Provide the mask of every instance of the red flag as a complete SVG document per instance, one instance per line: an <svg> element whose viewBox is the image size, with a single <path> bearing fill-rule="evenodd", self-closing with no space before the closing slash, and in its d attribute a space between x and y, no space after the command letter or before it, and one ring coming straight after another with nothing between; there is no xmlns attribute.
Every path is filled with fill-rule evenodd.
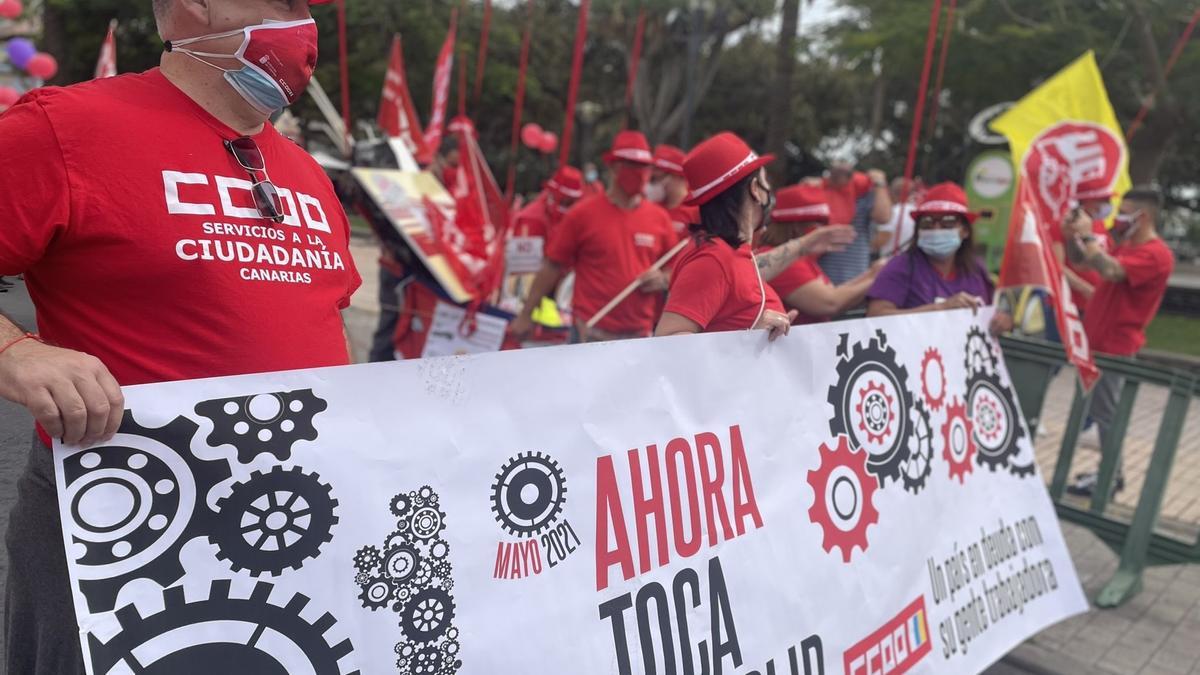
<svg viewBox="0 0 1200 675"><path fill-rule="evenodd" d="M417 158L423 165L431 162L434 154L440 146L444 130L453 65L457 23L457 9L452 10L448 33L439 55L434 74L433 104L428 127L425 132L426 154Z"/></svg>
<svg viewBox="0 0 1200 675"><path fill-rule="evenodd" d="M109 25L108 31L107 35L102 44L95 70L94 79L113 77L118 74L117 65L117 59L115 39L115 29L117 25L116 20L112 20Z"/></svg>
<svg viewBox="0 0 1200 675"><path fill-rule="evenodd" d="M1077 368L1084 390L1090 390L1100 375L1095 363L1078 309L1074 303L1069 285L1058 260L1050 247L1052 222L1046 217L1046 205L1039 197L1035 184L1023 172L1018 182L1017 191L1000 277L1000 288L1031 286L1045 288L1053 303L1067 358Z"/></svg>
<svg viewBox="0 0 1200 675"><path fill-rule="evenodd" d="M508 206L477 142L475 127L468 118L460 116L451 123L450 130L455 134L460 152L459 189L456 214L456 225L464 237L464 252L482 263L475 271L473 280L478 291L477 299L486 299L499 287L503 272L504 241L509 223Z"/></svg>
<svg viewBox="0 0 1200 675"><path fill-rule="evenodd" d="M401 139L415 158L426 154L425 138L412 100L407 82L407 76L402 54L401 39L397 34L393 42L389 65L385 78L379 112L378 123L389 137Z"/></svg>

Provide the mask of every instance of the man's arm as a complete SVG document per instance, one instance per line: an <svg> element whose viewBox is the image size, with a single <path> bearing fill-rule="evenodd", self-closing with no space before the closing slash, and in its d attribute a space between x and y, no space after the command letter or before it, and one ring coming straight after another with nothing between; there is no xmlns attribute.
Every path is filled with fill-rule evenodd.
<svg viewBox="0 0 1200 675"><path fill-rule="evenodd" d="M772 280L785 270L801 256L812 255L822 255L829 252L844 250L847 245L853 241L856 235L853 229L847 225L833 225L820 228L804 236L789 241L755 257L764 282Z"/></svg>
<svg viewBox="0 0 1200 675"><path fill-rule="evenodd" d="M563 268L557 263L546 257L541 268L531 284L529 292L521 312L510 325L509 332L519 340L525 339L533 328L532 315L534 311L541 303L543 298L550 294L563 276Z"/></svg>
<svg viewBox="0 0 1200 675"><path fill-rule="evenodd" d="M1066 257L1065 246L1061 243L1056 242L1052 244L1052 251L1062 267L1062 271L1070 287L1075 291L1090 299L1094 291L1094 287L1089 282L1085 280L1069 267L1063 264Z"/></svg>
<svg viewBox="0 0 1200 675"><path fill-rule="evenodd" d="M1094 237L1086 238L1077 236L1068 238L1066 242L1067 255L1075 266L1087 266L1097 271L1104 280L1114 283L1123 282L1127 277L1126 272L1120 262L1114 257L1106 253L1099 245Z"/></svg>
<svg viewBox="0 0 1200 675"><path fill-rule="evenodd" d="M872 221L876 224L887 224L891 219L893 205L890 192L888 188L886 175L878 169L868 170L868 176L872 182L872 189L874 193L874 201L871 213Z"/></svg>

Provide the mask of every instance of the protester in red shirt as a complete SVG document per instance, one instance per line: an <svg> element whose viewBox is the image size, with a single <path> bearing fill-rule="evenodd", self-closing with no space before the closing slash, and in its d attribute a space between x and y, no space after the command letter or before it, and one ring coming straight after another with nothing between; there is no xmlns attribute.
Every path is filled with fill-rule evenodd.
<svg viewBox="0 0 1200 675"><path fill-rule="evenodd" d="M350 360L340 314L360 282L348 251L349 226L332 186L313 159L267 123L270 116L303 94L317 57L317 33L306 2L280 3L267 0L209 3L164 0L154 3L160 34L171 43L159 69L31 93L0 117L0 272L25 275L42 331L41 340L23 336L22 329L0 316L0 396L28 408L45 432L71 446L110 439L121 423L124 404L119 385L346 364ZM21 483L8 534L7 673L38 674L83 672L79 635L68 578L51 453L37 441Z"/></svg>
<svg viewBox="0 0 1200 675"><path fill-rule="evenodd" d="M1091 233L1095 238L1097 245L1107 252L1109 248L1109 238L1105 221L1111 216L1113 195L1111 186L1104 184L1097 178L1076 185L1074 198L1079 204L1078 208L1092 220ZM1063 266L1063 271L1072 292L1072 298L1079 313L1084 315L1093 293L1102 280L1100 274L1095 270L1085 265L1077 265L1066 259L1064 238L1062 228L1050 228L1053 239L1052 246L1055 255ZM1077 214L1073 212L1067 216L1069 220L1074 220Z"/></svg>
<svg viewBox="0 0 1200 675"><path fill-rule="evenodd" d="M652 330L655 313L655 295L667 289L668 274L650 269L676 242L667 211L641 196L651 174L652 156L647 141L639 131L625 131L618 134L605 160L614 175L607 193L584 198L565 215L547 250L545 263L531 286L529 297L522 311L509 327L513 337L521 341L532 329L532 313L542 297L549 293L570 268L576 272L573 306L578 341L601 341L648 336ZM586 323L628 286L640 279L640 287L591 328Z"/></svg>
<svg viewBox="0 0 1200 675"><path fill-rule="evenodd" d="M749 244L755 232L767 225L775 201L763 167L775 158L771 155L759 156L737 136L726 131L700 144L688 155L683 164L690 190L686 203L700 208L700 222L692 227L697 243L676 265L665 310L656 330L658 336L766 328L771 340L787 333L796 312L787 313L777 293L763 281L779 273L802 255L813 255L843 247L854 237L849 227L829 227L788 242L756 260Z"/></svg>
<svg viewBox="0 0 1200 675"><path fill-rule="evenodd" d="M582 175L578 169L570 166L563 166L547 181L541 194L515 215L512 235L518 237L535 237L544 239L548 238L566 213L583 195Z"/></svg>
<svg viewBox="0 0 1200 675"><path fill-rule="evenodd" d="M835 286L823 272L814 257L805 256L798 259L778 275L769 280L769 284L779 295L786 307L799 313L794 323L798 325L825 321L863 303L867 292L885 261L878 261L865 273L845 284ZM762 234L758 253L761 255L793 239L801 237L829 223L830 211L823 190L811 185L800 184L779 190L776 207L772 213L771 222Z"/></svg>
<svg viewBox="0 0 1200 675"><path fill-rule="evenodd" d="M1068 260L1080 268L1093 270L1101 276L1084 317L1084 328L1092 351L1120 356L1135 356L1145 343L1145 330L1158 311L1174 268L1174 256L1156 231L1163 197L1156 187L1139 187L1125 193L1111 234L1116 246L1110 255L1093 232L1094 220L1088 213L1080 213L1062 226ZM1105 371L1093 389L1090 414L1099 428L1102 448L1109 432L1124 383L1122 375ZM1069 488L1073 494L1090 496L1098 479L1095 473L1080 474ZM1117 490L1123 489L1124 481L1118 464Z"/></svg>
<svg viewBox="0 0 1200 675"><path fill-rule="evenodd" d="M871 209L871 221L877 224L887 223L890 219L892 203L885 176L882 171L873 169L865 173L855 171L853 163L844 159L832 162L825 178L821 181L831 213L830 222L841 224L853 224L857 201L873 192L875 199Z"/></svg>
<svg viewBox="0 0 1200 675"><path fill-rule="evenodd" d="M687 180L683 173L682 164L686 154L677 147L663 144L656 147L654 155L654 167L649 185L646 190L646 197L652 201L659 204L668 211L676 234L680 238L688 235L689 226L699 221L699 208L683 204L688 192Z"/></svg>

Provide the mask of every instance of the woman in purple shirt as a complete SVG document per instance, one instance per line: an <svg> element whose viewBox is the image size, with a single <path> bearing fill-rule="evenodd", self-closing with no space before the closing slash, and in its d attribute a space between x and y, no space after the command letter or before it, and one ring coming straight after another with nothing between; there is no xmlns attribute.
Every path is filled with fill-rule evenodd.
<svg viewBox="0 0 1200 675"><path fill-rule="evenodd" d="M868 316L877 316L968 308L975 309L992 303L994 287L986 269L975 255L972 225L979 215L969 211L964 190L954 183L943 183L929 189L911 215L916 221L917 236L907 250L893 258L880 273L868 293Z"/></svg>

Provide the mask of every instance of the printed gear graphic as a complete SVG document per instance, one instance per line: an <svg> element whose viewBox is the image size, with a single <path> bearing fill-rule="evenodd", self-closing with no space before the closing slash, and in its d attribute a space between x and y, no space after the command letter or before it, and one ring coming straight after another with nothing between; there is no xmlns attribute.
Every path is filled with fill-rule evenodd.
<svg viewBox="0 0 1200 675"><path fill-rule="evenodd" d="M1015 396L996 376L976 375L971 380L968 390L967 413L972 423L972 428L976 449L976 462L994 471L1002 467L1007 467L1020 451L1020 440L1026 433L1020 421Z"/></svg>
<svg viewBox="0 0 1200 675"><path fill-rule="evenodd" d="M885 440L885 434L889 432L896 415L894 408L894 398L887 395L882 383L868 383L865 388L859 392L859 402L856 406L856 411L860 417L859 430L865 432L870 443L882 444Z"/></svg>
<svg viewBox="0 0 1200 675"><path fill-rule="evenodd" d="M810 521L819 525L823 532L823 548L828 554L835 547L841 549L843 562L850 563L854 548L860 548L865 552L868 546L867 530L869 526L878 522L879 514L873 503L874 494L879 487L879 480L867 471L867 455L865 451L852 449L846 435L838 435L836 448L830 448L827 443L822 443L819 450L821 462L818 468L808 472L807 481L814 491L814 501L808 512ZM849 512L844 514L840 509L837 498L839 491L844 497L846 488L851 491L853 502Z"/></svg>
<svg viewBox="0 0 1200 675"><path fill-rule="evenodd" d="M232 494L217 501L217 526L208 539L218 547L218 559L229 561L234 571L246 571L256 577L264 573L277 576L287 569L299 569L305 561L318 555L322 546L332 539L332 528L340 521L335 512L338 501L331 496L332 486L321 482L317 474L305 474L299 466L288 469L275 467L265 474L255 471L247 481L234 485Z"/></svg>
<svg viewBox="0 0 1200 675"><path fill-rule="evenodd" d="M447 639L442 643L441 648L446 655L452 657L458 654L461 647L457 639L447 637Z"/></svg>
<svg viewBox="0 0 1200 675"><path fill-rule="evenodd" d="M196 457L190 450L198 425L181 415L162 427L148 428L139 424L127 410L117 434L107 446L73 453L63 460L64 502L69 505L71 522L67 525L73 542L68 552L74 557L79 588L92 612L99 613L114 610L120 590L130 581L145 578L167 588L185 575L178 556L184 544L211 531L213 515L206 498L213 487L231 477L230 465L225 459L207 460ZM80 503L95 490L109 492L115 487L130 494L128 513L115 523L89 523L81 512Z"/></svg>
<svg viewBox="0 0 1200 675"><path fill-rule="evenodd" d="M409 583L414 589L423 588L429 586L433 577L433 568L431 562L427 559L422 561L414 570Z"/></svg>
<svg viewBox="0 0 1200 675"><path fill-rule="evenodd" d="M921 373L922 395L928 406L930 411L939 411L946 401L947 381L945 367L940 351L936 348L931 347L925 351L921 366ZM931 366L936 366L938 375L940 379L940 390L935 397L930 385Z"/></svg>
<svg viewBox="0 0 1200 675"><path fill-rule="evenodd" d="M835 437L845 435L852 449L865 449L867 453L867 467L878 479L881 487L887 479L898 480L904 463L910 455L909 439L913 431L908 415L899 412L911 410L913 403L913 397L908 384L908 373L906 367L899 364L895 350L887 345L886 335L880 330L866 343L857 343L849 349L849 334L842 334L838 349L837 382L829 388L827 399L834 409L834 415L830 422L830 430ZM893 420L897 426L891 433L885 431L883 441L876 442L878 435L859 436L860 428L852 420L856 412L854 397L869 385L884 386L879 382L868 382L867 386L860 384L860 380L872 376L878 378L892 390L889 394L895 405ZM884 447L871 448L871 444ZM892 441L886 442L889 434Z"/></svg>
<svg viewBox="0 0 1200 675"><path fill-rule="evenodd" d="M212 420L213 428L206 441L214 448L229 444L236 448L239 462L248 464L261 455L270 454L280 461L290 460L293 447L298 441L313 441L319 436L313 424L314 417L327 408L327 402L315 395L311 389L286 392L276 392L205 401L195 405L195 412Z"/></svg>
<svg viewBox="0 0 1200 675"><path fill-rule="evenodd" d="M424 485L418 492L418 494L425 503L434 505L438 503L438 496L429 485Z"/></svg>
<svg viewBox="0 0 1200 675"><path fill-rule="evenodd" d="M523 452L506 462L495 476L495 481L492 486L492 510L496 520L504 530L517 537L526 538L536 536L555 522L565 506L567 489L564 473L556 461L543 453ZM532 489L535 493L530 501L525 500L527 489Z"/></svg>
<svg viewBox="0 0 1200 675"><path fill-rule="evenodd" d="M425 499L421 497L418 491L410 491L408 494L408 498L411 505L413 508L424 506L425 504Z"/></svg>
<svg viewBox="0 0 1200 675"><path fill-rule="evenodd" d="M976 451L972 421L968 416L965 403L955 397L947 407L947 418L942 428L944 446L942 455L949 467L949 476L951 480L957 478L960 484L965 484L965 476L973 471L973 461Z"/></svg>
<svg viewBox="0 0 1200 675"><path fill-rule="evenodd" d="M429 553L431 557L437 560L445 559L449 554L449 544L443 539L439 538L430 544Z"/></svg>
<svg viewBox="0 0 1200 675"><path fill-rule="evenodd" d="M358 670L347 674L338 663L354 650L349 638L333 644L329 632L338 622L332 614L325 613L312 623L301 616L310 599L302 594L293 595L284 606L269 603L273 584L258 582L247 599L230 597L230 580L213 581L206 599L187 601L182 587L171 587L163 592L164 610L143 617L134 605L124 606L115 613L121 631L106 642L100 642L94 634L87 635L94 673L135 672L147 675L205 675L215 672L246 673L283 673L292 659L300 655L307 661L305 669L318 675L358 675ZM174 648L164 656L158 647L144 649L169 634ZM269 640L258 640L265 632L273 637Z"/></svg>
<svg viewBox="0 0 1200 675"><path fill-rule="evenodd" d="M910 411L913 432L910 442L910 456L902 466L901 479L905 490L917 495L925 486L928 478L932 472L933 446L933 430L930 420L930 414L923 401L918 400Z"/></svg>
<svg viewBox="0 0 1200 675"><path fill-rule="evenodd" d="M966 343L965 367L968 378L978 375L994 376L997 371L999 362L995 352L991 338L979 326L972 326L968 331Z"/></svg>
<svg viewBox="0 0 1200 675"><path fill-rule="evenodd" d="M445 515L437 505L431 504L415 508L409 519L409 531L416 540L426 542L437 538L445 528Z"/></svg>
<svg viewBox="0 0 1200 675"><path fill-rule="evenodd" d="M430 567L433 578L444 581L450 579L452 571L449 561L445 560L437 560L432 562Z"/></svg>
<svg viewBox="0 0 1200 675"><path fill-rule="evenodd" d="M1027 465L1018 465L1010 463L1009 468L1011 474L1019 478L1026 478L1036 474L1036 468L1035 464L1031 463Z"/></svg>
<svg viewBox="0 0 1200 675"><path fill-rule="evenodd" d="M361 548L357 551L354 557L354 566L360 572L370 572L381 564L383 559L381 552L377 547L368 545Z"/></svg>
<svg viewBox="0 0 1200 675"><path fill-rule="evenodd" d="M388 550L384 558L383 573L400 584L407 584L415 578L423 563L423 557L416 547L410 544L401 544Z"/></svg>
<svg viewBox="0 0 1200 675"><path fill-rule="evenodd" d="M453 598L446 592L436 588L425 588L414 593L405 606L400 618L400 626L407 639L416 643L425 643L434 642L448 631L455 615L455 606Z"/></svg>
<svg viewBox="0 0 1200 675"><path fill-rule="evenodd" d="M396 588L392 580L385 577L370 577L363 586L359 596L363 607L373 611L387 607L393 596Z"/></svg>
<svg viewBox="0 0 1200 675"><path fill-rule="evenodd" d="M399 518L406 518L410 513L412 508L412 504L408 495L402 493L394 496L390 504L390 509L393 515Z"/></svg>
<svg viewBox="0 0 1200 675"><path fill-rule="evenodd" d="M443 654L434 646L428 646L418 649L412 662L412 672L416 675L439 675L443 670Z"/></svg>
<svg viewBox="0 0 1200 675"><path fill-rule="evenodd" d="M357 572L354 577L355 583L360 586L367 584L371 577L368 573L362 572Z"/></svg>

